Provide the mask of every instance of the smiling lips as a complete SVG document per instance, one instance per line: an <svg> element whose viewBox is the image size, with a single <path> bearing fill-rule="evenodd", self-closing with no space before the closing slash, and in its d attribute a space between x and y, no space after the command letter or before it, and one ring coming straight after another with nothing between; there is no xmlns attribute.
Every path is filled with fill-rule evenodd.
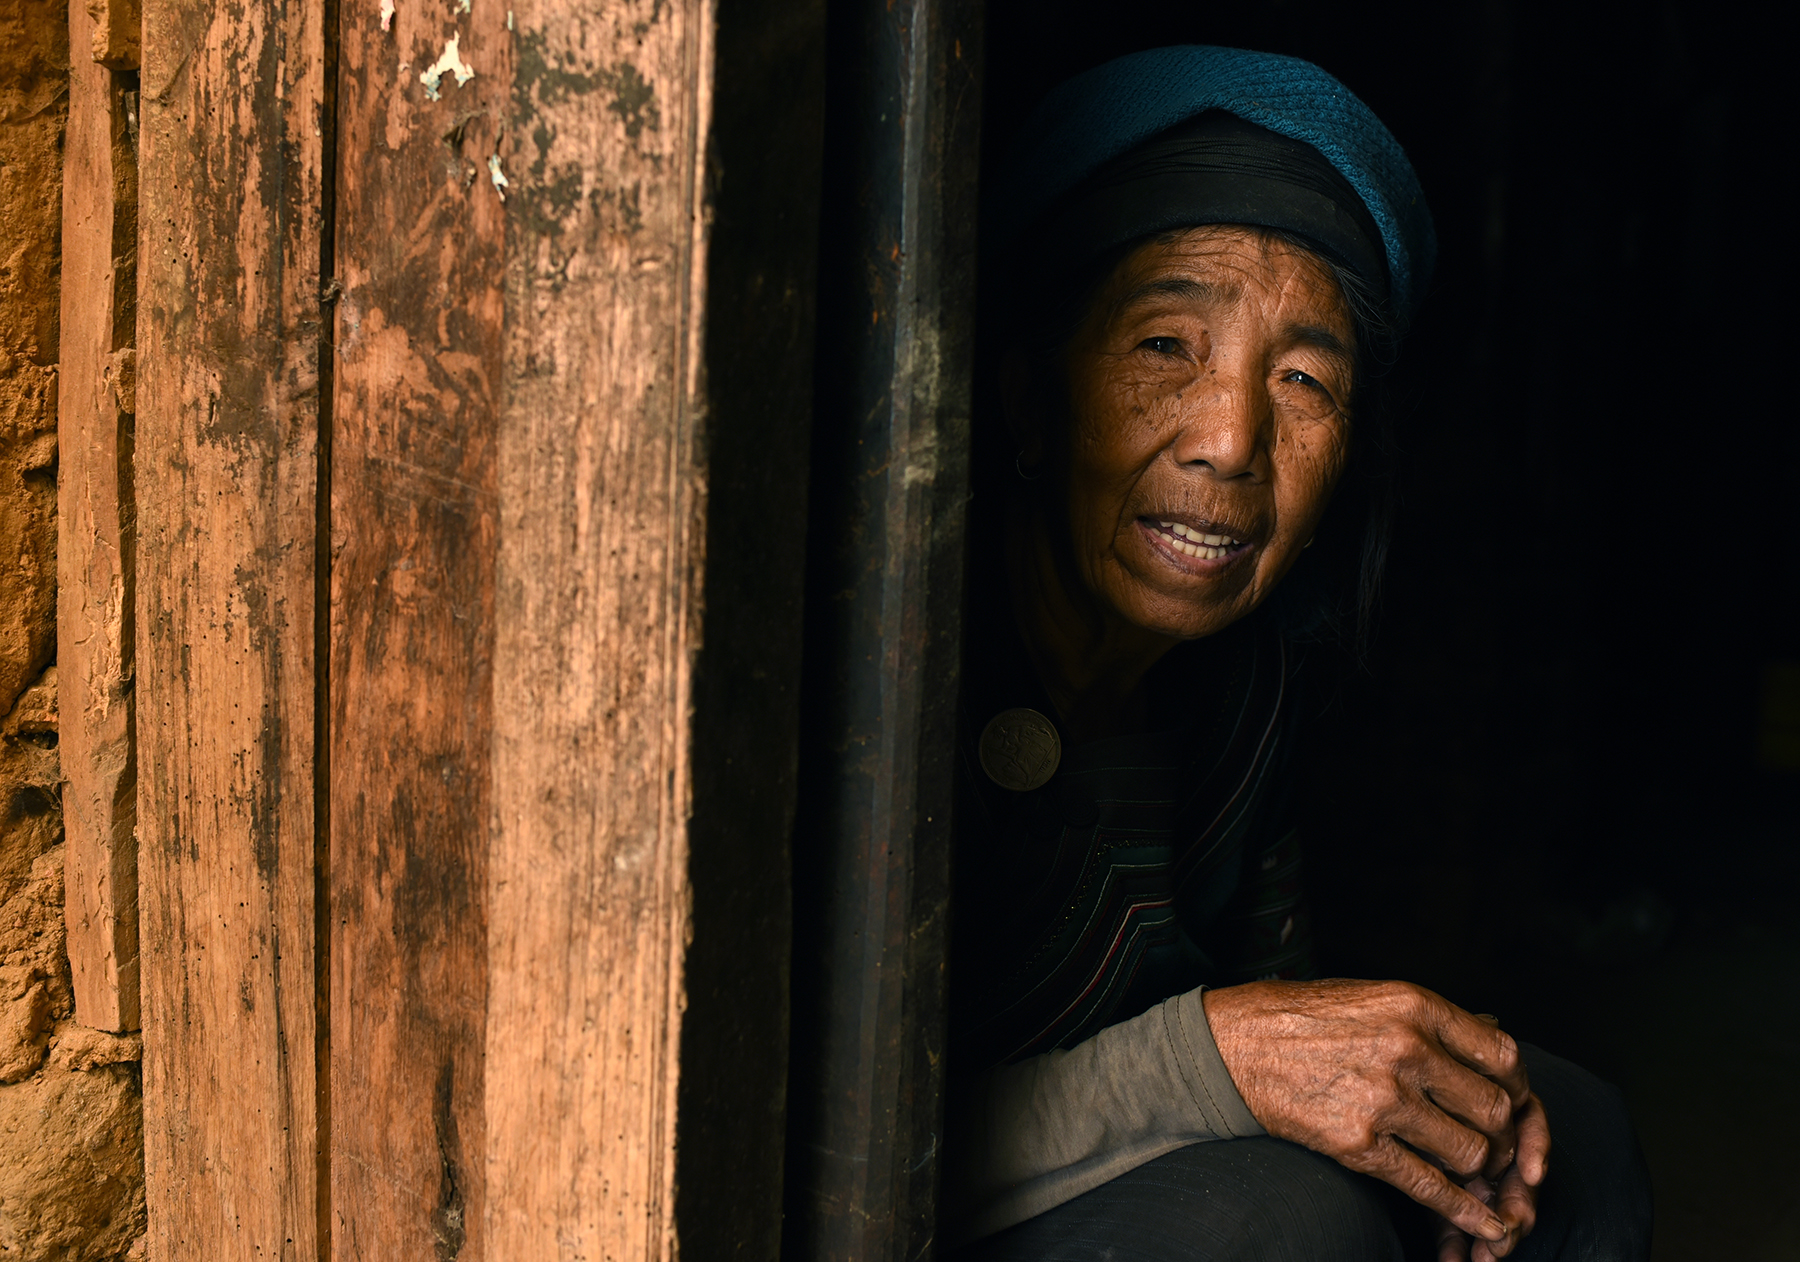
<svg viewBox="0 0 1800 1262"><path fill-rule="evenodd" d="M1215 560L1225 557L1233 550L1242 546L1242 541L1229 535L1203 532L1178 522L1160 521L1155 524L1163 542L1177 552L1200 560Z"/></svg>

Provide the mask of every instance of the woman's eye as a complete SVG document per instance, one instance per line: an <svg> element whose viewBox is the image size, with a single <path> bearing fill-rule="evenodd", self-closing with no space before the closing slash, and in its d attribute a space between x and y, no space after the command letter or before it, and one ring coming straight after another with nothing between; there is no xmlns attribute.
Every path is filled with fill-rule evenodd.
<svg viewBox="0 0 1800 1262"><path fill-rule="evenodd" d="M1303 386L1318 399L1320 403L1333 413L1341 410L1337 397L1333 391L1318 379L1303 371L1295 369L1282 374L1280 380L1285 383L1291 383Z"/></svg>
<svg viewBox="0 0 1800 1262"><path fill-rule="evenodd" d="M1173 356L1181 355L1182 345L1180 339L1173 337L1151 337L1140 343L1140 347L1160 355Z"/></svg>
<svg viewBox="0 0 1800 1262"><path fill-rule="evenodd" d="M1280 380L1306 386L1322 395L1336 405L1336 396L1333 391L1322 382L1303 371L1296 369L1285 373Z"/></svg>

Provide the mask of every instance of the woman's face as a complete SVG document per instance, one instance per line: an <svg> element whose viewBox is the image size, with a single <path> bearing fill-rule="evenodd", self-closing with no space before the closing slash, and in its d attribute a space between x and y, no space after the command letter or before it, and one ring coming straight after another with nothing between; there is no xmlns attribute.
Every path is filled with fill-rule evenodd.
<svg viewBox="0 0 1800 1262"><path fill-rule="evenodd" d="M1308 255L1239 227L1205 227L1142 246L1124 260L1102 288L1065 356L1070 424L1042 432L1048 468L1061 473L1074 566L1090 592L1126 621L1180 639L1206 636L1245 616L1263 600L1309 542L1346 463L1354 336L1349 313L1329 272Z"/></svg>

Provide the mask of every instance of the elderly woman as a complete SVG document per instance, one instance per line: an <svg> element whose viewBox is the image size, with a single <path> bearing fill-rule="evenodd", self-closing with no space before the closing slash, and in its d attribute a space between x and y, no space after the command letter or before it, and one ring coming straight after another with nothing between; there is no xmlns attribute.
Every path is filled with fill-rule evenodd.
<svg viewBox="0 0 1800 1262"><path fill-rule="evenodd" d="M1102 1259L1647 1258L1649 1186L1617 1094L1576 1067L1518 1044L1495 1023L1407 983L1312 979L1287 785L1299 644L1347 621L1380 562L1384 509L1372 460L1381 446L1374 382L1416 309L1435 253L1431 222L1409 162L1382 124L1338 82L1311 64L1270 55L1188 46L1128 56L1065 84L1040 108L991 204L988 262L999 271L989 318L1006 452L978 498L958 849L946 1217L956 1257L987 1260Z"/></svg>

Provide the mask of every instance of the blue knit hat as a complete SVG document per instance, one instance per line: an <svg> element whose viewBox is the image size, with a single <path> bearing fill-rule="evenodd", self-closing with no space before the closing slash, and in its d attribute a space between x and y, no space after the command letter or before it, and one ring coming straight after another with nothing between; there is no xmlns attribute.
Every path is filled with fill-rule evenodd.
<svg viewBox="0 0 1800 1262"><path fill-rule="evenodd" d="M1333 76L1309 62L1288 56L1208 46L1173 46L1125 56L1064 82L1036 109L1003 169L993 201L1018 228L1033 227L1088 177L1156 135L1208 111L1221 110L1273 132L1314 147L1356 191L1379 233L1387 256L1389 305L1396 324L1404 330L1418 309L1435 263L1436 234L1418 179L1403 149L1372 111Z"/></svg>

